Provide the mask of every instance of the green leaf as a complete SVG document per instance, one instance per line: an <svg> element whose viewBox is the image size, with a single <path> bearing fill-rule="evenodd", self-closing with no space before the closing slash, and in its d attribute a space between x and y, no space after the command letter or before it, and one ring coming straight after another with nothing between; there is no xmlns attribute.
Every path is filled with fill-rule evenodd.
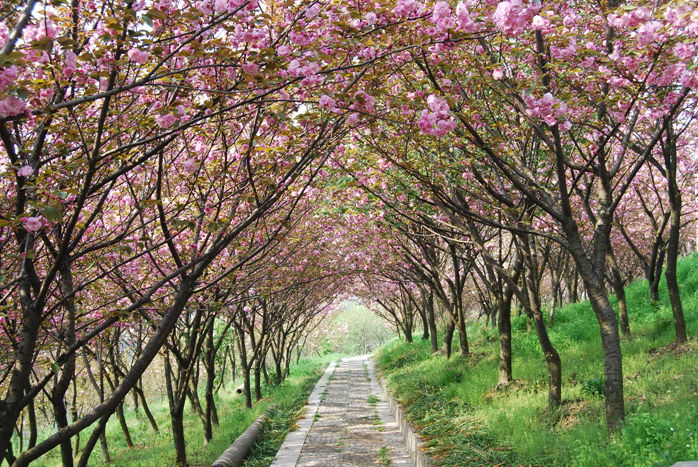
<svg viewBox="0 0 698 467"><path fill-rule="evenodd" d="M32 42L31 45L33 48L41 50L49 50L51 47L53 40L49 37L45 37L37 41Z"/></svg>
<svg viewBox="0 0 698 467"><path fill-rule="evenodd" d="M161 11L156 9L151 9L146 13L146 17L150 17L156 19L165 20L167 19L167 15Z"/></svg>
<svg viewBox="0 0 698 467"><path fill-rule="evenodd" d="M58 222L62 221L62 217L63 215L62 210L60 207L53 205L47 205L43 210L44 217L48 220Z"/></svg>

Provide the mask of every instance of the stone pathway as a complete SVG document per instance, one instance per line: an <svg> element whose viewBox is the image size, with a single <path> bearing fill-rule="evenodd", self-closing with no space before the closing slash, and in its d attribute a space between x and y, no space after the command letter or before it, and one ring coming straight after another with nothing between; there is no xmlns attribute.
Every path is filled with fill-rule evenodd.
<svg viewBox="0 0 698 467"><path fill-rule="evenodd" d="M366 356L342 359L337 365L331 364L316 386L308 401L303 419L299 420L297 429L289 434L280 449L272 465L274 467L310 466L353 466L360 467L375 466L412 467L413 465L396 421L387 404L382 390L376 379L372 361Z"/></svg>

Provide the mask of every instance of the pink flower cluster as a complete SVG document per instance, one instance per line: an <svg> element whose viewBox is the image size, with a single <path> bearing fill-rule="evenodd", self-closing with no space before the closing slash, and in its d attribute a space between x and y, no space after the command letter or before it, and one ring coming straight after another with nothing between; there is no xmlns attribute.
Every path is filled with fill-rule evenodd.
<svg viewBox="0 0 698 467"><path fill-rule="evenodd" d="M614 13L609 14L607 18L609 25L620 29L624 29L637 26L648 21L652 17L650 10L645 7L641 7L629 12L624 13L623 15L619 16Z"/></svg>
<svg viewBox="0 0 698 467"><path fill-rule="evenodd" d="M177 119L175 115L171 113L167 113L169 114L162 115L155 117L156 123L159 126L164 129L171 127L176 121Z"/></svg>
<svg viewBox="0 0 698 467"><path fill-rule="evenodd" d="M467 7L463 2L459 2L456 7L457 27L458 30L467 33L471 33L476 32L478 28L477 23L473 19L470 12Z"/></svg>
<svg viewBox="0 0 698 467"><path fill-rule="evenodd" d="M0 91L2 91L14 83L18 76L18 70L16 66L12 66L1 71L0 72Z"/></svg>
<svg viewBox="0 0 698 467"><path fill-rule="evenodd" d="M12 95L0 100L0 117L4 117L15 116L22 114L26 111L26 103L21 99Z"/></svg>
<svg viewBox="0 0 698 467"><path fill-rule="evenodd" d="M435 3L431 19L435 26L432 32L439 33L446 33L448 30L453 29L468 33L473 33L478 29L477 24L471 16L471 14L464 2L458 2L456 9L456 15L453 16L451 8L448 2L441 0Z"/></svg>
<svg viewBox="0 0 698 467"><path fill-rule="evenodd" d="M358 90L354 95L355 103L350 108L357 109L362 109L371 112L375 110L375 98L371 95L362 90Z"/></svg>
<svg viewBox="0 0 698 467"><path fill-rule="evenodd" d="M241 65L243 72L249 75L253 76L258 74L259 72L259 67L258 65L254 63L249 62Z"/></svg>
<svg viewBox="0 0 698 467"><path fill-rule="evenodd" d="M34 174L34 170L30 165L26 165L17 170L17 175L23 177L29 177Z"/></svg>
<svg viewBox="0 0 698 467"><path fill-rule="evenodd" d="M455 21L452 15L451 9L449 5L446 1L441 0L436 2L433 11L431 20L434 24L438 32L443 33L455 27Z"/></svg>
<svg viewBox="0 0 698 467"><path fill-rule="evenodd" d="M22 223L24 228L29 232L34 232L40 230L43 226L43 217L39 216L34 217L24 217L20 219Z"/></svg>
<svg viewBox="0 0 698 467"><path fill-rule="evenodd" d="M513 36L521 34L525 29L531 25L532 18L536 15L541 6L531 5L527 7L523 6L522 0L507 0L499 3L492 17L494 22L498 29L506 35Z"/></svg>
<svg viewBox="0 0 698 467"><path fill-rule="evenodd" d="M565 120L568 109L566 103L555 98L552 94L548 92L541 98L536 98L529 94L523 94L522 97L527 107L526 113L529 117L542 120L547 124L551 126L561 121Z"/></svg>
<svg viewBox="0 0 698 467"><path fill-rule="evenodd" d="M556 59L568 59L574 57L577 53L577 40L573 37L570 38L567 47L561 47L551 46L550 48L551 56Z"/></svg>
<svg viewBox="0 0 698 467"><path fill-rule="evenodd" d="M451 113L448 103L443 99L435 95L431 95L427 98L428 110L424 109L418 121L418 127L423 133L434 136L442 137L452 130L456 127L456 123L455 119Z"/></svg>
<svg viewBox="0 0 698 467"><path fill-rule="evenodd" d="M335 99L327 95L323 95L319 98L318 105L319 107L326 110L335 111L336 109L337 104Z"/></svg>
<svg viewBox="0 0 698 467"><path fill-rule="evenodd" d="M396 7L393 9L393 13L398 16L403 18L413 16L423 8L423 4L414 0L398 0Z"/></svg>
<svg viewBox="0 0 698 467"><path fill-rule="evenodd" d="M315 62L310 62L303 64L297 59L293 59L288 65L288 71L290 75L296 77L301 76L308 77L317 74L320 70L320 65Z"/></svg>
<svg viewBox="0 0 698 467"><path fill-rule="evenodd" d="M71 50L67 50L64 55L64 65L63 72L66 77L69 77L73 75L77 69L77 55Z"/></svg>
<svg viewBox="0 0 698 467"><path fill-rule="evenodd" d="M136 63L143 64L147 62L149 58L149 53L135 48L133 48L128 51L128 55L129 59Z"/></svg>

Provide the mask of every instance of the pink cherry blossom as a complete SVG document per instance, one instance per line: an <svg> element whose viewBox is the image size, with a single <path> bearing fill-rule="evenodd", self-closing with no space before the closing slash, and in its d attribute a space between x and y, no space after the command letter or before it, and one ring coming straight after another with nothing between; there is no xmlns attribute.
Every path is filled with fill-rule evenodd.
<svg viewBox="0 0 698 467"><path fill-rule="evenodd" d="M142 64L146 63L149 58L149 53L135 48L133 48L128 51L128 55L129 59L137 63Z"/></svg>
<svg viewBox="0 0 698 467"><path fill-rule="evenodd" d="M172 113L168 113L168 114L158 116L155 118L157 125L164 129L171 127L176 121L178 119Z"/></svg>
<svg viewBox="0 0 698 467"><path fill-rule="evenodd" d="M534 5L527 7L523 6L522 0L501 1L492 16L495 24L505 35L513 36L521 34L526 28L539 9L539 7Z"/></svg>
<svg viewBox="0 0 698 467"><path fill-rule="evenodd" d="M361 89L354 94L354 98L356 103L352 108L359 108L364 110L371 111L375 110L374 106L375 102L375 98Z"/></svg>
<svg viewBox="0 0 698 467"><path fill-rule="evenodd" d="M26 165L17 170L17 174L22 177L29 177L34 174L34 170L30 165Z"/></svg>
<svg viewBox="0 0 698 467"><path fill-rule="evenodd" d="M538 99L529 94L524 94L522 97L527 107L526 114L530 117L542 120L549 125L553 125L565 119L567 112L567 107L566 103L555 98L552 94L548 92L542 98Z"/></svg>
<svg viewBox="0 0 698 467"><path fill-rule="evenodd" d="M436 2L433 10L432 17L432 21L435 25L437 30L440 32L445 32L455 26L455 22L451 14L451 9L449 5L446 1L441 0Z"/></svg>
<svg viewBox="0 0 698 467"><path fill-rule="evenodd" d="M377 15L373 12L368 12L365 16L365 20L368 25L372 26L376 24L378 20Z"/></svg>
<svg viewBox="0 0 698 467"><path fill-rule="evenodd" d="M6 88L12 85L18 76L18 69L15 65L0 71L0 91L2 91Z"/></svg>
<svg viewBox="0 0 698 467"><path fill-rule="evenodd" d="M253 76L259 73L259 67L257 64L253 63L246 63L242 65L242 69L246 74L253 75Z"/></svg>
<svg viewBox="0 0 698 467"><path fill-rule="evenodd" d="M322 95L319 100L318 102L318 106L323 109L332 110L336 109L336 100L333 98L327 95Z"/></svg>
<svg viewBox="0 0 698 467"><path fill-rule="evenodd" d="M396 7L393 9L393 13L400 17L408 17L413 15L423 7L423 5L415 0L398 0Z"/></svg>
<svg viewBox="0 0 698 467"><path fill-rule="evenodd" d="M64 60L64 66L63 70L64 74L68 77L72 76L75 72L77 68L77 55L71 50L65 51Z"/></svg>
<svg viewBox="0 0 698 467"><path fill-rule="evenodd" d="M458 30L467 33L473 33L478 29L477 24L471 16L471 14L467 7L463 2L459 2L456 7L457 27Z"/></svg>
<svg viewBox="0 0 698 467"><path fill-rule="evenodd" d="M26 111L26 103L21 99L12 95L0 100L0 117L16 116L21 114Z"/></svg>
<svg viewBox="0 0 698 467"><path fill-rule="evenodd" d="M439 137L444 136L456 127L456 123L455 119L451 113L448 103L443 99L435 95L431 95L426 99L430 110L424 109L418 121L418 126L423 133Z"/></svg>
<svg viewBox="0 0 698 467"><path fill-rule="evenodd" d="M39 216L34 217L24 217L20 219L25 229L30 232L34 232L40 230L43 226L43 217Z"/></svg>

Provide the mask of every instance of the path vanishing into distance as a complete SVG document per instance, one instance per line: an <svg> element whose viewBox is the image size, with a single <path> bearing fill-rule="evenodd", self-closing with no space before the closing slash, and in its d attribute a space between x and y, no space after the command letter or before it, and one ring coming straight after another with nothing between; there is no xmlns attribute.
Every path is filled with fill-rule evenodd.
<svg viewBox="0 0 698 467"><path fill-rule="evenodd" d="M342 359L337 363L330 364L309 398L303 418L298 421L296 430L290 432L280 449L272 465L274 467L307 466L359 466L386 465L404 467L413 465L397 423L386 401L384 392L377 380L372 360L367 355Z"/></svg>

